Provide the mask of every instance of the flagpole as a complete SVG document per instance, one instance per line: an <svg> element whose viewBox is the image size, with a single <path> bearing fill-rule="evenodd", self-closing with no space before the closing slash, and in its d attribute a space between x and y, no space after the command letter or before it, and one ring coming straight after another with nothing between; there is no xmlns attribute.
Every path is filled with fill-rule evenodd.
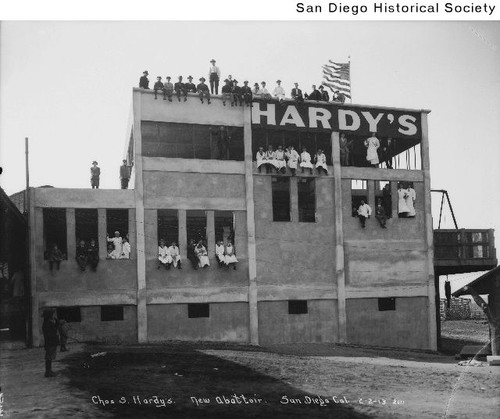
<svg viewBox="0 0 500 419"><path fill-rule="evenodd" d="M351 68L351 64L350 55L348 56L349 70L349 74L350 92L350 96L351 105L353 102L352 85Z"/></svg>

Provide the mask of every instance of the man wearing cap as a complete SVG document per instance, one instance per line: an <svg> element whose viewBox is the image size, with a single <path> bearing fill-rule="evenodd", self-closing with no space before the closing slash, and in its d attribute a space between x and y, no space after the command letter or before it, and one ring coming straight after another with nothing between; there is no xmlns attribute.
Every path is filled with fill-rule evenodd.
<svg viewBox="0 0 500 419"><path fill-rule="evenodd" d="M170 82L171 78L172 77L168 76L166 77L166 81L164 84L164 93L170 102L172 102L172 98L174 90L174 85Z"/></svg>
<svg viewBox="0 0 500 419"><path fill-rule="evenodd" d="M266 99L271 99L272 97L266 87L266 82L264 81L262 82L261 83L261 87L258 92L259 96Z"/></svg>
<svg viewBox="0 0 500 419"><path fill-rule="evenodd" d="M320 90L321 98L322 101L329 102L330 99L329 96L328 92L325 90L323 85L320 85L319 90Z"/></svg>
<svg viewBox="0 0 500 419"><path fill-rule="evenodd" d="M337 90L334 93L333 97L333 101L339 102L343 104L345 101L345 95L339 92L341 91Z"/></svg>
<svg viewBox="0 0 500 419"><path fill-rule="evenodd" d="M127 160L125 159L123 160L123 164L124 165L120 166L120 171L121 189L127 189L128 187L129 180L131 175L131 171L132 165L127 165Z"/></svg>
<svg viewBox="0 0 500 419"><path fill-rule="evenodd" d="M139 86L140 88L145 89L149 89L149 80L147 77L149 73L147 72L149 71L144 71L143 74L144 75L140 77Z"/></svg>
<svg viewBox="0 0 500 419"><path fill-rule="evenodd" d="M224 81L225 85L223 86L221 90L222 94L223 105L226 106L226 100L230 100L231 102L231 106L234 106L232 92L232 90L229 79L225 79Z"/></svg>
<svg viewBox="0 0 500 419"><path fill-rule="evenodd" d="M308 96L306 93L305 97L306 99L311 100L319 101L322 99L321 94L316 88L316 85L312 85L312 91Z"/></svg>
<svg viewBox="0 0 500 419"><path fill-rule="evenodd" d="M252 100L252 91L250 87L248 86L248 82L246 79L244 82L244 87L243 85L240 89L240 96L241 98L247 106L251 106Z"/></svg>
<svg viewBox="0 0 500 419"><path fill-rule="evenodd" d="M174 90L175 90L179 103L181 100L180 98L182 94L184 97L184 101L187 101L187 92L185 86L185 85L182 81L182 76L179 76L178 79L178 83L177 81L174 85Z"/></svg>
<svg viewBox="0 0 500 419"><path fill-rule="evenodd" d="M163 99L166 100L165 92L163 86L163 84L161 80L161 76L157 76L157 80L154 85L154 87L155 101L157 98L157 94L158 90L159 90L163 92Z"/></svg>
<svg viewBox="0 0 500 419"><path fill-rule="evenodd" d="M241 107L243 103L243 101L241 95L241 88L237 85L238 83L237 79L233 80L232 91L232 100L236 106L238 106L238 101Z"/></svg>
<svg viewBox="0 0 500 419"><path fill-rule="evenodd" d="M291 94L292 99L293 99L298 102L303 102L303 100L304 100L302 91L298 86L300 85L296 82L294 83L295 87L292 89Z"/></svg>
<svg viewBox="0 0 500 419"><path fill-rule="evenodd" d="M187 93L191 92L196 93L197 90L195 85L196 84L192 83L193 78L190 74L190 76L188 76L188 82L184 84L186 92Z"/></svg>
<svg viewBox="0 0 500 419"><path fill-rule="evenodd" d="M97 161L93 161L93 165L90 169L91 173L91 185L92 189L96 188L97 190L99 187L100 173L100 169L97 165Z"/></svg>
<svg viewBox="0 0 500 419"><path fill-rule="evenodd" d="M202 76L199 80L200 82L197 86L197 91L199 95L201 103L203 104L204 102L203 98L205 97L207 100L209 105L211 103L210 100L210 92L208 87L205 83L206 79Z"/></svg>
<svg viewBox="0 0 500 419"><path fill-rule="evenodd" d="M210 62L211 64L208 75L209 75L210 89L212 94L214 94L214 90L216 95L218 95L218 91L220 76L220 71L219 67L215 65L216 61L217 60L213 59Z"/></svg>
<svg viewBox="0 0 500 419"><path fill-rule="evenodd" d="M278 80L276 81L277 85L273 91L273 96L277 98L280 102L284 100L285 98L285 92L283 88L281 86L281 80Z"/></svg>

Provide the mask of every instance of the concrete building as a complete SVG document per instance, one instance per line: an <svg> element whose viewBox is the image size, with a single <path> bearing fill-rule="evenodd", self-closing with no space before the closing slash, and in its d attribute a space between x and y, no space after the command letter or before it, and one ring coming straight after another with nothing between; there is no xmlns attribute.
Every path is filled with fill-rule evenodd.
<svg viewBox="0 0 500 419"><path fill-rule="evenodd" d="M122 342L153 342L172 339L233 341L266 344L296 342L333 342L436 350L436 317L427 122L428 111L329 103L255 100L252 107L223 105L220 97L215 97L209 106L191 94L186 102L155 100L152 91L134 89L131 123L125 157L133 163L133 190L57 189L31 189L31 278L34 342L41 344L41 311L52 306L70 322L72 335L75 339ZM293 144L299 151L305 146L312 155L321 147L327 156L328 175L297 171L297 175L259 172L254 161L258 147ZM75 261L77 239L98 238L100 261L96 271L80 271ZM181 269L157 269L158 240L178 241L183 263ZM106 260L106 235L116 231L129 236L132 252L129 260ZM237 270L218 268L215 254L215 240L234 240L238 259ZM355 213L362 198L374 209L379 197L388 213L386 228L382 228L372 214L363 229ZM187 258L188 242L202 238L207 245L211 267L194 270ZM398 182L413 183L415 217L398 217ZM368 167L365 140L375 131L381 143L382 165ZM68 257L52 272L44 254L50 243L58 243ZM348 165L341 165L340 133L345 133L349 141Z"/></svg>

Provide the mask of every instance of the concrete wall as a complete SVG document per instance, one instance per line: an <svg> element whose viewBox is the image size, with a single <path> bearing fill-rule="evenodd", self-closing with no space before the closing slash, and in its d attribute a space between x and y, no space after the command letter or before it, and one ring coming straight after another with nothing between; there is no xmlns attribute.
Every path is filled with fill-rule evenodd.
<svg viewBox="0 0 500 419"><path fill-rule="evenodd" d="M149 342L175 339L186 340L229 341L248 342L249 338L248 313L248 303L210 303L210 316L206 318L188 318L188 304L171 304L147 305L148 323L148 338Z"/></svg>
<svg viewBox="0 0 500 419"><path fill-rule="evenodd" d="M259 321L259 341L261 345L271 344L290 343L313 342L334 342L338 340L337 319L337 302L334 300L323 300L308 300L308 314L288 314L288 301L259 301L258 305Z"/></svg>
<svg viewBox="0 0 500 419"><path fill-rule="evenodd" d="M120 321L101 321L101 310L100 306L92 306L84 306L80 307L81 313L81 322L74 322L68 323L69 334L68 347L71 348L72 343L89 341L118 344L123 343L137 343L137 325L136 306L124 305L124 320ZM43 320L41 320L39 326L39 333L41 337L41 345L43 345L43 334L42 330ZM43 311L47 306L40 308L39 313L41 319ZM61 305L51 305L51 308L56 308Z"/></svg>
<svg viewBox="0 0 500 419"><path fill-rule="evenodd" d="M348 299L346 303L347 325L347 343L379 346L413 348L418 349L430 349L428 330L428 314L427 297L412 297L408 298L396 298L396 311L378 311L378 298L354 299Z"/></svg>

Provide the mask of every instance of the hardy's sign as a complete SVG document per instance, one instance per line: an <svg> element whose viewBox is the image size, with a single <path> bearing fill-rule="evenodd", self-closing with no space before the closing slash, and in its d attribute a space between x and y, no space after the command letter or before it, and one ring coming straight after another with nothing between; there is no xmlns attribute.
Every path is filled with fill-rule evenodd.
<svg viewBox="0 0 500 419"><path fill-rule="evenodd" d="M371 132L376 132L378 136L385 137L417 139L421 139L421 120L420 113L397 110L356 107L349 107L342 105L327 104L321 105L301 103L301 104L287 102L278 104L260 101L253 103L252 114L252 124L266 128L323 131L334 131L349 132L360 135L367 135Z"/></svg>

